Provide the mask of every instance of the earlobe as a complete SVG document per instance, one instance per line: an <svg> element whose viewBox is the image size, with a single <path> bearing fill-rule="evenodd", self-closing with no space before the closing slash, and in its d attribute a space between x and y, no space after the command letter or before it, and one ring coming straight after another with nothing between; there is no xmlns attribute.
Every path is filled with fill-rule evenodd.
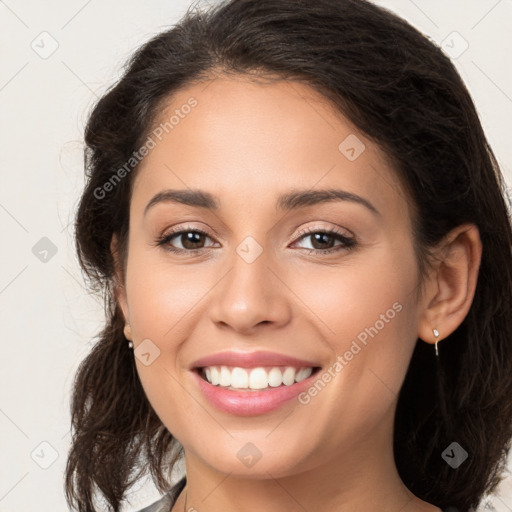
<svg viewBox="0 0 512 512"><path fill-rule="evenodd" d="M476 288L481 258L482 246L478 230L474 224L464 224L451 231L443 240L436 251L436 261L429 277L429 281L422 305L422 312L418 328L418 337L428 343L435 343L447 337L458 328L465 318L471 306Z"/></svg>
<svg viewBox="0 0 512 512"><path fill-rule="evenodd" d="M123 271L123 267L118 247L119 247L119 241L116 233L114 233L111 240L110 249L112 255L114 266L113 287L115 299L123 314L125 321L128 322L129 317L125 285L125 277ZM125 327L125 337L126 335L126 325ZM129 330L130 335L131 337L131 330ZM129 328L129 324L126 324Z"/></svg>
<svg viewBox="0 0 512 512"><path fill-rule="evenodd" d="M131 329L131 327L129 323L125 323L124 330L124 335L127 340L129 340L133 341Z"/></svg>

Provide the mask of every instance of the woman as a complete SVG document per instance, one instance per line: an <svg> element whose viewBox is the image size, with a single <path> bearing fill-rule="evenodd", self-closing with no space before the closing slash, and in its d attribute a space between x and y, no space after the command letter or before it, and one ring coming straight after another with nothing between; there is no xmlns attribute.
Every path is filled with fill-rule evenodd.
<svg viewBox="0 0 512 512"><path fill-rule="evenodd" d="M79 259L94 288L105 291L107 322L94 349L81 365L75 380L72 408L74 434L66 472L67 502L81 511L96 511L97 490L112 511L119 511L127 490L148 469L163 497L145 511L368 510L416 512L470 510L499 483L511 437L512 375L512 322L511 226L504 198L504 182L465 86L447 57L415 29L392 13L363 0L230 0L206 11L190 11L177 26L155 37L134 54L123 77L96 105L85 128L87 183L77 212L76 233ZM171 471L183 456L187 475L169 491Z"/></svg>

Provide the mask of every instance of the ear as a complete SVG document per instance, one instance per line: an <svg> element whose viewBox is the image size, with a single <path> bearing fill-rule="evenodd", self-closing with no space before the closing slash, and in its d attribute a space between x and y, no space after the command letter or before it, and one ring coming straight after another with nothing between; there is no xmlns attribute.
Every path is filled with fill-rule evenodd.
<svg viewBox="0 0 512 512"><path fill-rule="evenodd" d="M124 334L127 339L132 340L132 336L130 324L130 320L127 299L125 283L125 277L119 249L119 241L116 233L114 233L111 240L110 249L114 263L114 294L116 302L121 309L125 322Z"/></svg>
<svg viewBox="0 0 512 512"><path fill-rule="evenodd" d="M426 292L423 297L423 304L418 329L418 337L429 343L435 343L436 339L433 333L434 328L439 331L439 340L445 338L457 329L467 315L474 297L481 259L482 247L478 229L474 224L464 224L456 228L446 235L436 249L436 258L427 280Z"/></svg>

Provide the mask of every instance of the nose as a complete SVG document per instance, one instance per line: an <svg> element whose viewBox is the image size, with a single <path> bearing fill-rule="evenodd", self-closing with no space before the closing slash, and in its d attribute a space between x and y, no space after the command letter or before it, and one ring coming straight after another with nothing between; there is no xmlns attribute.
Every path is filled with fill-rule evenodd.
<svg viewBox="0 0 512 512"><path fill-rule="evenodd" d="M239 333L244 334L253 334L264 325L266 329L284 327L291 319L291 309L290 296L293 296L281 277L283 273L272 260L267 251L263 250L256 259L247 258L244 253L235 252L231 260L232 264L229 270L214 289L209 312L211 320L218 326L224 328L229 327Z"/></svg>

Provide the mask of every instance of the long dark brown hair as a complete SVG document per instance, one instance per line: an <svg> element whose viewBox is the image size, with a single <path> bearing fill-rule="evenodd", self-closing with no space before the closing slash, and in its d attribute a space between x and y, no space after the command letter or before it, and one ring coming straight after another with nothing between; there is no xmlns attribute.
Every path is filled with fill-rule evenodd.
<svg viewBox="0 0 512 512"><path fill-rule="evenodd" d="M159 419L145 396L123 330L124 320L115 298L114 263L109 246L114 233L119 237L120 258L125 263L131 189L137 166L107 191L104 186L143 144L162 107L181 88L223 73L296 80L315 88L387 154L415 209L413 233L419 266L424 271L431 250L450 230L464 223L473 223L479 228L483 251L474 301L464 321L441 345L437 364L432 346L418 339L399 398L395 417L394 454L401 479L416 496L440 507L454 506L464 511L475 506L499 484L512 434L512 239L510 218L504 198L504 182L496 160L484 134L471 97L451 62L436 45L398 16L365 0L230 0L206 9L194 4L178 24L152 38L132 55L120 80L97 102L89 116L85 133L86 184L76 215L76 247L84 276L93 291L104 294L106 321L90 354L81 362L72 391L72 443L67 462L65 485L67 502L81 512L98 510L97 499L103 499L108 509L118 512L127 490L148 470L160 493L170 489L169 473L184 450ZM469 453L469 458L455 470L443 460L442 453L454 440Z"/></svg>

